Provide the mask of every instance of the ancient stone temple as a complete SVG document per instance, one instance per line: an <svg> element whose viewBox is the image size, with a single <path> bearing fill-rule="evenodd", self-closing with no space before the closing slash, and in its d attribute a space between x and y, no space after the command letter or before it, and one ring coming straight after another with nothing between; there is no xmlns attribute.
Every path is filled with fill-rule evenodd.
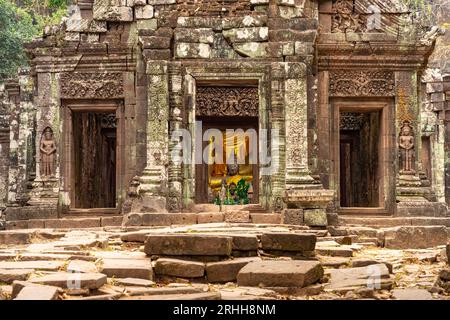
<svg viewBox="0 0 450 320"><path fill-rule="evenodd" d="M357 0L79 0L63 24L46 28L43 37L26 45L32 68L5 84L0 103L0 203L9 227L42 227L47 219L102 215L102 223L148 225L224 221L281 222L314 226L326 226L355 217L428 217L427 224L448 224L447 206L450 202L448 116L449 82L424 75L440 29L420 30L402 1Z"/></svg>

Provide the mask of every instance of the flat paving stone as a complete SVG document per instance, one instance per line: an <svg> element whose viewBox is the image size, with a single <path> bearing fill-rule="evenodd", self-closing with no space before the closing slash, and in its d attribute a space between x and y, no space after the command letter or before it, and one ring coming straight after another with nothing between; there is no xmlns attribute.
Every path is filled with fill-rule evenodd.
<svg viewBox="0 0 450 320"><path fill-rule="evenodd" d="M9 284L16 280L24 281L25 280L34 272L34 269L0 269L0 282L7 283Z"/></svg>
<svg viewBox="0 0 450 320"><path fill-rule="evenodd" d="M18 294L14 299L15 300L57 300L58 298L59 288L55 287L47 286L25 286Z"/></svg>
<svg viewBox="0 0 450 320"><path fill-rule="evenodd" d="M323 276L323 269L320 263L315 261L283 260L269 260L265 261L251 262L241 269L237 276L237 282L239 286L272 287L303 287L317 282Z"/></svg>
<svg viewBox="0 0 450 320"><path fill-rule="evenodd" d="M237 275L242 268L249 263L256 261L260 261L261 259L257 257L253 258L238 258L231 260L207 263L206 266L206 273L208 282L233 282L237 280Z"/></svg>
<svg viewBox="0 0 450 320"><path fill-rule="evenodd" d="M388 268L385 264L376 264L363 267L336 269L331 269L327 272L331 273L329 282L325 286L326 290L344 292L355 290L362 287L370 287L376 289L391 289L393 282L390 276Z"/></svg>
<svg viewBox="0 0 450 320"><path fill-rule="evenodd" d="M92 262L81 260L71 260L68 265L67 267L67 271L69 272L90 273L94 273L98 272L97 266Z"/></svg>
<svg viewBox="0 0 450 320"><path fill-rule="evenodd" d="M353 255L353 250L349 249L350 248L334 247L330 247L322 246L320 247L316 247L316 253L320 255L324 255L336 257L352 257Z"/></svg>
<svg viewBox="0 0 450 320"><path fill-rule="evenodd" d="M316 241L316 236L313 234L307 234L285 233L263 233L261 236L261 243L262 249L269 250L294 251L312 251L315 249Z"/></svg>
<svg viewBox="0 0 450 320"><path fill-rule="evenodd" d="M201 262L190 261L178 259L160 258L156 261L154 270L157 275L173 276L177 277L188 278L196 278L203 277L205 272L205 264Z"/></svg>
<svg viewBox="0 0 450 320"><path fill-rule="evenodd" d="M194 235L184 234L178 234L174 235L149 235L146 240L144 251L147 255L201 255L206 256L210 255L229 256L232 250L232 237L222 236L202 235L198 234Z"/></svg>
<svg viewBox="0 0 450 320"><path fill-rule="evenodd" d="M103 259L103 263L101 269L100 267L100 272L105 274L109 277L121 278L125 278L129 277L136 278L151 280L153 279L153 272L151 263L149 259Z"/></svg>
<svg viewBox="0 0 450 320"><path fill-rule="evenodd" d="M119 279L115 279L115 281L118 285L129 286L147 287L151 287L155 286L156 283L153 281L144 279L136 278L117 278Z"/></svg>
<svg viewBox="0 0 450 320"><path fill-rule="evenodd" d="M79 273L61 272L46 275L28 280L29 282L48 285L55 286L63 288L79 288L98 289L103 285L107 283L107 276L101 273Z"/></svg>
<svg viewBox="0 0 450 320"><path fill-rule="evenodd" d="M43 253L35 253L25 252L20 254L19 259L21 261L34 261L39 260L48 261L63 260L67 260L69 259L73 256L69 254L63 254Z"/></svg>
<svg viewBox="0 0 450 320"><path fill-rule="evenodd" d="M432 300L432 296L430 292L427 291L429 290L423 289L410 288L407 288L403 289L394 289L392 292L393 297L398 300Z"/></svg>
<svg viewBox="0 0 450 320"><path fill-rule="evenodd" d="M398 227L381 229L384 233L384 245L386 248L397 249L422 249L434 247L441 245L446 245L448 240L448 234L445 226L402 226Z"/></svg>
<svg viewBox="0 0 450 320"><path fill-rule="evenodd" d="M188 293L178 294L173 294L153 295L141 296L125 297L120 299L127 300L220 300L221 296L220 292L204 292L200 293L194 293L186 294Z"/></svg>
<svg viewBox="0 0 450 320"><path fill-rule="evenodd" d="M0 269L31 269L47 271L55 271L59 270L65 265L65 261L3 261L1 262L0 263Z"/></svg>

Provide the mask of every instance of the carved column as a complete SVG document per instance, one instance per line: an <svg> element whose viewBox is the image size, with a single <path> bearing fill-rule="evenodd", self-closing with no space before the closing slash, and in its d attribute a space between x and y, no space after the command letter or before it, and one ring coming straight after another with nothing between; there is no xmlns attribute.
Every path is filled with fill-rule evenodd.
<svg viewBox="0 0 450 320"><path fill-rule="evenodd" d="M183 81L183 78L181 74L181 62L172 62L169 66L169 90L170 94L169 103L170 107L169 126L169 140L173 133L171 132L181 129L182 123L183 93L182 85ZM183 180L182 171L182 163L178 164L169 158L168 177L168 202L167 206L169 211L178 212L182 209L182 184ZM177 141L169 141L169 154L171 154L172 150L181 139L179 137Z"/></svg>
<svg viewBox="0 0 450 320"><path fill-rule="evenodd" d="M159 61L147 61L148 92L147 135L147 155L146 166L140 179L141 183L138 191L142 198L142 210L152 212L165 210L166 206L167 186L168 144L168 128L169 106L168 71L167 62Z"/></svg>
<svg viewBox="0 0 450 320"><path fill-rule="evenodd" d="M307 84L306 65L303 63L289 63L286 69L285 92L285 114L286 136L286 189L285 200L289 207L298 207L303 208L305 223L309 225L322 226L327 225L327 218L325 209L333 198L333 191L329 190L324 190L320 182L311 177L308 166L307 129Z"/></svg>

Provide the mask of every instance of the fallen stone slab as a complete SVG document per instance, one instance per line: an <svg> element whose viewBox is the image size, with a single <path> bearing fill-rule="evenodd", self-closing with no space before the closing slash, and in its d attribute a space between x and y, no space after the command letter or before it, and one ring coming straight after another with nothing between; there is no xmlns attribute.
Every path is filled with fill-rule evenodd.
<svg viewBox="0 0 450 320"><path fill-rule="evenodd" d="M55 271L59 270L65 265L65 261L3 261L1 262L0 263L0 269L31 269L47 271Z"/></svg>
<svg viewBox="0 0 450 320"><path fill-rule="evenodd" d="M205 264L201 262L189 261L177 259L161 258L156 261L154 270L156 275L161 275L178 277L187 278L196 278L203 277L205 272Z"/></svg>
<svg viewBox="0 0 450 320"><path fill-rule="evenodd" d="M3 244L26 244L31 243L31 241L36 235L36 231L34 230L9 230L5 231L0 231L0 243Z"/></svg>
<svg viewBox="0 0 450 320"><path fill-rule="evenodd" d="M37 253L23 252L25 253L21 253L19 257L18 257L20 261L29 261L44 260L48 261L61 260L67 260L71 258L71 254L62 254L42 253Z"/></svg>
<svg viewBox="0 0 450 320"><path fill-rule="evenodd" d="M352 257L353 255L353 250L352 250L348 248L336 247L331 247L321 246L316 248L316 253L320 255L324 255L336 257Z"/></svg>
<svg viewBox="0 0 450 320"><path fill-rule="evenodd" d="M98 272L97 266L92 262L81 260L71 260L68 265L67 267L67 271L69 272L90 273L94 273Z"/></svg>
<svg viewBox="0 0 450 320"><path fill-rule="evenodd" d="M148 259L103 259L103 264L99 271L104 274L105 274L109 277L122 278L127 278L127 277L144 279L151 280L153 279L153 272L150 260Z"/></svg>
<svg viewBox="0 0 450 320"><path fill-rule="evenodd" d="M316 236L313 234L282 233L263 233L261 236L261 243L262 249L267 250L297 251L312 251L315 249L316 241Z"/></svg>
<svg viewBox="0 0 450 320"><path fill-rule="evenodd" d="M179 294L154 295L140 296L124 297L123 300L220 300L221 296L220 292L203 292L201 293Z"/></svg>
<svg viewBox="0 0 450 320"><path fill-rule="evenodd" d="M257 250L258 248L258 240L256 235L247 235L231 234L232 240L232 249L235 250L244 251L248 251Z"/></svg>
<svg viewBox="0 0 450 320"><path fill-rule="evenodd" d="M242 268L249 263L262 260L259 258L236 258L236 259L217 262L206 263L206 273L208 282L233 282L237 280L237 275Z"/></svg>
<svg viewBox="0 0 450 320"><path fill-rule="evenodd" d="M148 287L152 287L156 285L157 284L153 281L148 280L144 279L136 278L118 278L120 279L115 279L115 281L118 285L129 286Z"/></svg>
<svg viewBox="0 0 450 320"><path fill-rule="evenodd" d="M326 291L335 291L343 293L365 287L376 289L391 289L393 282L390 276L389 271L385 264L377 264L364 267L336 269L329 269L330 278L329 282L325 286Z"/></svg>
<svg viewBox="0 0 450 320"><path fill-rule="evenodd" d="M399 227L381 229L384 240L384 247L392 249L424 249L446 244L448 240L448 234L445 226L403 226Z"/></svg>
<svg viewBox="0 0 450 320"><path fill-rule="evenodd" d="M147 255L201 255L206 256L210 255L229 256L232 250L232 237L203 235L199 234L192 235L184 234L178 234L176 235L149 235L146 240L144 250Z"/></svg>
<svg viewBox="0 0 450 320"><path fill-rule="evenodd" d="M350 264L350 260L349 258L341 257L321 256L319 256L318 259L321 263L323 267L335 268L339 268L343 266L347 266Z"/></svg>
<svg viewBox="0 0 450 320"><path fill-rule="evenodd" d="M104 259L131 259L135 260L140 259L146 260L148 259L145 253L141 252L127 251L93 251L92 254L94 257Z"/></svg>
<svg viewBox="0 0 450 320"><path fill-rule="evenodd" d="M358 258L360 259L352 259L351 262L351 267L363 267L371 265L380 264L385 264L388 269L390 274L394 273L393 272L393 266L391 263L383 261L368 259Z"/></svg>
<svg viewBox="0 0 450 320"><path fill-rule="evenodd" d="M27 279L34 271L33 269L0 269L0 282L7 283L9 284L16 280L23 281Z"/></svg>
<svg viewBox="0 0 450 320"><path fill-rule="evenodd" d="M201 289L189 286L185 287L140 287L128 286L130 287L125 287L127 295L133 296L148 295L163 295L184 294L199 293L204 291Z"/></svg>
<svg viewBox="0 0 450 320"><path fill-rule="evenodd" d="M12 283L11 290L11 298L13 298L14 299L24 287L47 287L47 286L39 284L33 283L28 281L24 281L16 280ZM52 286L48 286L49 287L54 287Z"/></svg>
<svg viewBox="0 0 450 320"><path fill-rule="evenodd" d="M394 299L401 300L432 300L432 296L430 292L427 291L429 290L423 289L410 288L406 288L404 289L395 289L392 291L392 295Z"/></svg>
<svg viewBox="0 0 450 320"><path fill-rule="evenodd" d="M319 262L313 261L303 261L273 260L250 262L238 272L237 279L238 286L272 287L303 287L317 282L323 276L323 269Z"/></svg>
<svg viewBox="0 0 450 320"><path fill-rule="evenodd" d="M142 231L128 232L121 235L120 239L125 242L140 242L144 243L149 233L147 230Z"/></svg>
<svg viewBox="0 0 450 320"><path fill-rule="evenodd" d="M13 300L58 300L59 288L50 286L25 286L17 295Z"/></svg>
<svg viewBox="0 0 450 320"><path fill-rule="evenodd" d="M42 284L60 287L63 288L79 288L98 289L107 282L107 276L101 273L79 273L61 272L50 274L30 279L28 281L32 283Z"/></svg>

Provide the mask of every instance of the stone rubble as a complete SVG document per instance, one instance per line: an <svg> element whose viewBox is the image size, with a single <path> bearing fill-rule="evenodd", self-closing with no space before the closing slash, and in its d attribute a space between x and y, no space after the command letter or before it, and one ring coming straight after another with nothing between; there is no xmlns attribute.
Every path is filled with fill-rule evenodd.
<svg viewBox="0 0 450 320"><path fill-rule="evenodd" d="M3 243L0 249L0 271L1 295L3 299L35 299L39 294L44 299L99 300L135 299L139 300L170 299L211 299L234 300L301 299L449 299L450 282L446 243L419 249L393 249L352 242L359 237L373 236L377 230L357 227L342 227L324 230L304 229L297 226L259 225L221 222L195 226L181 226L144 228L129 230L125 226L105 230L61 231L56 229L49 232L55 236L44 238L35 230L33 243L17 244L12 231L7 231L12 243ZM338 242L339 237L347 237L352 234L343 245Z"/></svg>

